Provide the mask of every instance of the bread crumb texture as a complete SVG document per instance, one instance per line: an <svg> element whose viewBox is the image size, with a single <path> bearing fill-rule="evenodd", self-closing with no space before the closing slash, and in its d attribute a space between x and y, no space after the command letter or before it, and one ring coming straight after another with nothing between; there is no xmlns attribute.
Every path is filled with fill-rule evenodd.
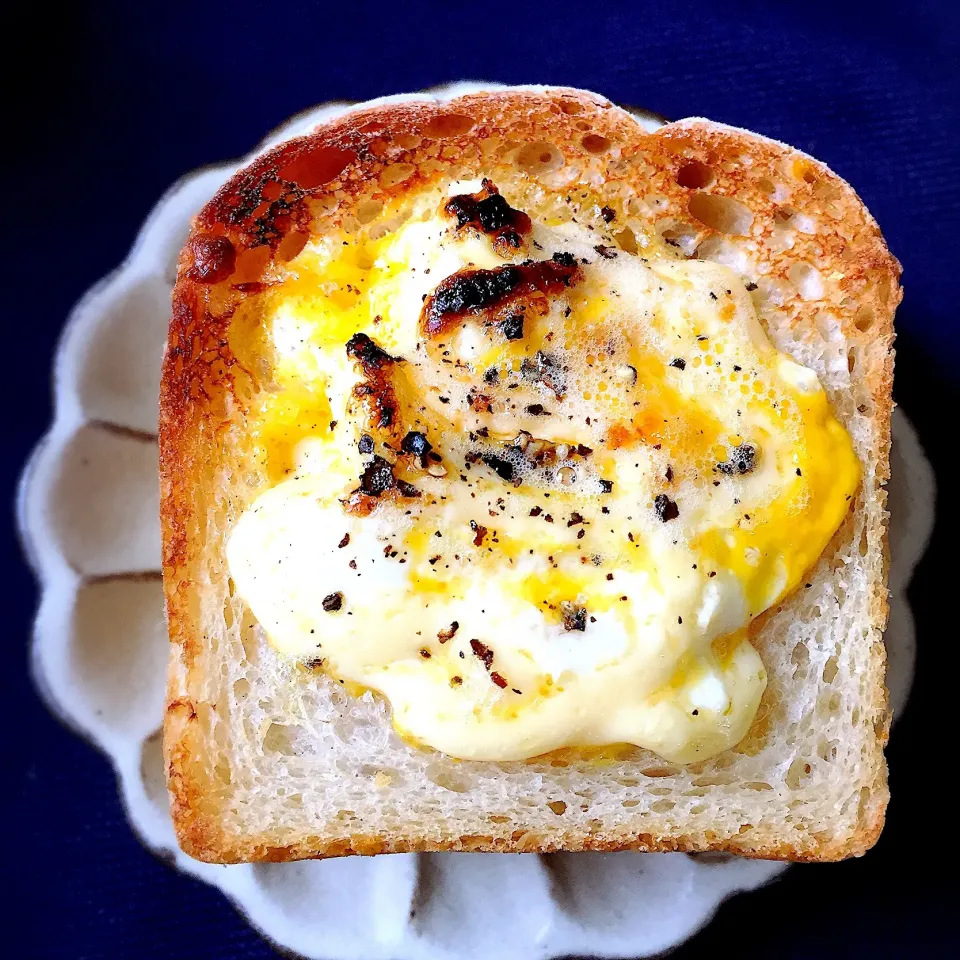
<svg viewBox="0 0 960 960"><path fill-rule="evenodd" d="M886 617L885 503L891 406L893 315L900 298L899 266L852 188L818 162L774 141L701 120L681 121L646 134L629 115L593 94L557 89L473 95L445 103L418 100L359 110L274 149L238 173L199 214L181 255L161 390L161 479L164 574L172 648L164 742L174 819L183 849L200 860L227 862L426 850L722 850L749 856L830 861L865 852L880 834L888 796L883 751L888 729L882 632ZM767 669L768 685L755 723L737 747L699 766L676 767L637 747L562 751L524 762L463 762L404 744L392 730L385 702L369 693L356 697L320 671L277 655L233 589L222 548L236 519L266 481L250 458L243 413L270 384L270 370L238 360L232 344L257 338L259 299L311 237L335 230L383 236L405 221L405 199L435 191L439 202L449 181L491 176L516 208L551 222L612 225L623 251L720 262L741 274L774 345L817 373L854 443L864 476L849 517L798 591L753 623L750 636Z"/></svg>

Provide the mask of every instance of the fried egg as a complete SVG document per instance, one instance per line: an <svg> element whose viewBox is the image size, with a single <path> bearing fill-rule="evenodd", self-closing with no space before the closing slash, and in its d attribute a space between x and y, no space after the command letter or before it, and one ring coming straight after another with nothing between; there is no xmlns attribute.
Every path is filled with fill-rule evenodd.
<svg viewBox="0 0 960 960"><path fill-rule="evenodd" d="M319 666L335 679L387 698L396 730L409 741L464 759L516 761L561 748L633 743L680 765L710 758L742 740L757 713L766 682L763 662L748 639L751 622L798 587L846 516L861 475L857 457L815 374L772 347L741 278L727 267L641 247L635 256L577 223L531 222L487 183L451 184L448 201L424 209L391 233L330 235L310 241L263 300L261 352L269 358L271 383L249 412L249 430L269 482L237 521L225 549L232 581L278 652Z"/></svg>

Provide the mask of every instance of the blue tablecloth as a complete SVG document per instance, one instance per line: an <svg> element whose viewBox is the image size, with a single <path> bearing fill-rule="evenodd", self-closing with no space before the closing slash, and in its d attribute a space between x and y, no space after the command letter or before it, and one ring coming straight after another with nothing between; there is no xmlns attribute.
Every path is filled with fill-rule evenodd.
<svg viewBox="0 0 960 960"><path fill-rule="evenodd" d="M893 795L887 830L875 851L861 861L820 868L796 868L771 888L733 901L678 956L702 956L725 944L750 957L852 956L958 955L953 896L935 866L950 868L953 850L938 822L952 820L955 798L938 790L941 766L956 753L956 625L948 606L957 557L946 553L946 529L956 524L946 453L955 447L960 259L960 31L954 2L782 4L734 2L697 4L474 4L195 2L28 5L5 15L6 56L24 55L6 86L4 325L9 346L2 450L4 493L10 503L19 466L49 420L49 363L58 333L72 301L123 258L140 221L163 190L189 168L243 153L285 117L318 101L368 98L463 78L570 84L673 117L701 115L759 131L809 150L856 185L904 266L905 299L899 313L897 393L940 471L940 526L913 590L921 648L914 697L889 749ZM35 601L35 588L10 536L3 538L4 607L8 640L3 840L8 852L5 937L22 941L10 955L41 958L269 957L273 952L217 892L171 871L142 849L126 825L108 762L49 717L27 680L27 642Z"/></svg>

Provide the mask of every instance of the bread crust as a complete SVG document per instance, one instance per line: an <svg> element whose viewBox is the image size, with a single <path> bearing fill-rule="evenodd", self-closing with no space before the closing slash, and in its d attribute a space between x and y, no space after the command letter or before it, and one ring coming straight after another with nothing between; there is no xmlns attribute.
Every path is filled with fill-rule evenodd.
<svg viewBox="0 0 960 960"><path fill-rule="evenodd" d="M230 326L245 301L256 296L272 263L282 262L318 223L340 223L368 198L388 205L395 198L450 175L472 157L476 168L515 162L524 144L546 144L579 170L597 198L618 196L618 187L642 179L645 191L665 198L665 217L689 216L688 200L703 187L681 185L698 162L711 172L709 194L734 198L752 211L749 237L771 281L788 281L774 238L785 215L776 198L775 178L792 176L793 206L821 210L827 227L813 237L797 232L791 262L796 260L796 245L814 250L819 261L843 266L835 314L845 339L859 348L860 374L872 394L875 446L873 488L862 492L875 506L869 537L885 542L884 482L888 478L893 351L893 316L901 296L898 263L888 251L877 225L850 186L813 158L757 135L697 119L671 123L651 134L643 131L631 116L598 96L570 89L506 90L447 101L423 100L360 108L318 128L312 135L283 143L238 172L197 215L180 259L160 392L160 492L164 582L171 644L164 749L175 830L186 853L212 863L436 850L546 852L556 850L724 851L751 857L822 862L861 854L874 844L883 826L887 789L882 749L888 733L882 630L888 617L884 575L873 577L870 602L871 666L864 703L877 715L870 800L853 835L793 842L760 824L746 838L705 833L658 837L625 820L623 829L593 834L580 829L459 836L456 826L436 823L434 833L418 829L388 836L355 832L297 837L279 843L277 834L228 836L211 795L208 735L198 714L208 707L201 611L205 563L219 548L207 535L210 477L225 455L217 438L242 409L246 374L228 343ZM790 323L804 337L815 321L801 297ZM492 143L515 145L509 162L483 152ZM756 170L770 170L773 193L757 185ZM722 231L697 223L702 238L723 237Z"/></svg>

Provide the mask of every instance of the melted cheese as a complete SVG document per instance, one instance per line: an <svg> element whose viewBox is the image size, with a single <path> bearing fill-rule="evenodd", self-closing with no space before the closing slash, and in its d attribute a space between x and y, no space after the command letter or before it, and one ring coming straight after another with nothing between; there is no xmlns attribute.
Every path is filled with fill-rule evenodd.
<svg viewBox="0 0 960 960"><path fill-rule="evenodd" d="M815 375L772 348L740 279L729 268L705 262L598 255L598 236L571 225L534 227L532 257L570 251L583 263L584 280L552 300L544 316L526 316L523 337L507 341L496 328L468 320L440 343L425 342L417 325L423 300L441 280L465 266L491 268L504 264L482 236L457 236L440 214L413 221L380 241L331 236L308 245L266 299L266 344L275 384L253 412L251 427L273 483L240 518L226 546L232 580L278 650L293 657L321 660L331 676L380 692L392 704L395 727L410 740L461 758L513 761L562 748L634 743L679 764L703 760L737 743L751 726L765 686L764 665L746 637L750 621L795 589L841 523L860 478L858 460ZM352 391L361 377L343 345L358 330L404 361L392 373L403 428L424 433L442 459L431 475L406 458L395 469L422 495L383 501L369 517L347 514L340 502L356 487L366 460L357 443L370 429ZM514 439L548 449L548 463L508 483L477 456L493 449L520 471L526 461ZM564 383L560 392L528 373L539 356L549 355ZM730 467L746 444L755 454L743 474ZM479 391L492 398L491 410L473 408L468 398ZM398 460L378 442L376 453Z"/></svg>

